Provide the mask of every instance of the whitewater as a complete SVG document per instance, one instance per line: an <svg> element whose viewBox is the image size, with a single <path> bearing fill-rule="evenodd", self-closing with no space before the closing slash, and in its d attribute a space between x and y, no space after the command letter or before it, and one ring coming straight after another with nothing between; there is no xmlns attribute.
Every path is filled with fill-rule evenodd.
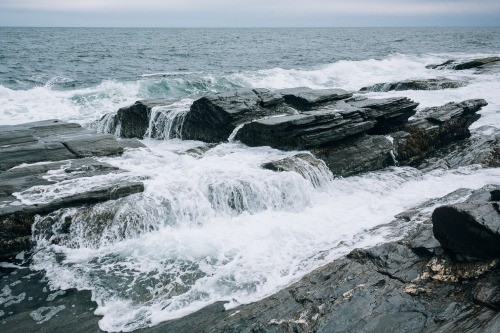
<svg viewBox="0 0 500 333"><path fill-rule="evenodd" d="M251 148L233 140L215 145L182 139L182 120L193 101L202 96L243 87L277 89L305 86L316 89L339 88L355 92L361 88L378 83L444 77L466 83L462 88L426 91L371 92L362 95L375 98L405 96L419 103L419 109L475 98L484 98L489 104L480 111L481 118L471 126L472 135L489 130L483 126L500 127L500 72L477 74L472 70L430 70L425 65L441 63L449 59L466 60L500 55L491 42L473 48L471 54L458 44L455 50L440 53L432 44L426 52L416 52L412 40L396 42L397 32L390 30L381 36L399 45L397 51L371 50L352 58L342 54L333 61L311 54L307 65L286 62L275 64L269 59L280 59L279 53L263 54L267 62L256 66L239 64L236 50L229 71L213 67L209 51L205 64L198 57L192 69L186 65L161 68L161 62L147 68L126 64L124 77L116 75L82 83L70 75L71 69L51 76L50 65L38 76L9 82L4 64L0 73L0 126L54 118L75 122L101 132L107 132L105 120L96 127L96 121L138 100L153 98L170 98L171 105L154 109L144 143L148 148L129 149L120 157L104 157L98 159L127 171L127 176L145 182L145 192L90 207L65 209L37 219L32 232L36 247L29 269L43 271L53 289L90 290L98 306L94 313L103 317L98 324L102 330L113 332L134 330L186 315L218 301L226 301L225 307L230 308L264 298L291 284L310 272L356 248L368 247L402 237L408 229L429 217L425 214L397 229L386 226L398 214L430 199L441 197L459 188L478 188L488 184L500 184L500 168L484 169L477 165L451 170L437 170L425 173L410 167L394 167L345 178L335 176L326 167L305 165L303 175L293 172L275 172L261 168L263 163L295 155L297 151L286 152L266 147ZM97 186L84 178L64 182L57 188L52 185L18 195L24 202L39 202ZM72 217L70 237L55 245L52 241L68 215ZM52 230L37 228L45 218L57 221ZM248 33L231 31L228 36L239 35ZM342 47L343 39L331 42ZM490 32L498 39L500 30ZM21 73L29 72L29 65Z"/></svg>

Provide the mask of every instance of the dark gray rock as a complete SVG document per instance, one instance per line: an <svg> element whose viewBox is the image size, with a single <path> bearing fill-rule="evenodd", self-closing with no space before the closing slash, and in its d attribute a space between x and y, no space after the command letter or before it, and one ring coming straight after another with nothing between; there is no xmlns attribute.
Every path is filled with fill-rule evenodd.
<svg viewBox="0 0 500 333"><path fill-rule="evenodd" d="M74 289L62 290L53 290L45 278L43 272L34 272L24 265L17 268L0 267L0 290L4 292L0 299L0 305L3 311L0 317L3 332L38 332L42 333L69 332L79 333L102 332L98 326L99 317L93 314L98 305L91 300L90 291L78 291Z"/></svg>
<svg viewBox="0 0 500 333"><path fill-rule="evenodd" d="M252 122L243 126L236 135L235 139L240 141L250 146L269 146L280 149L287 150L293 150L308 149L318 147L356 135L361 134L374 127L376 123L374 120L368 120L363 112L357 110L351 111L340 111L333 109L324 109L322 110L306 111L301 114L268 118Z"/></svg>
<svg viewBox="0 0 500 333"><path fill-rule="evenodd" d="M476 191L464 202L457 204L440 207L434 211L432 218L434 235L445 249L454 253L465 256L471 256L481 258L500 258L500 201L496 194L500 190L500 186L489 186Z"/></svg>
<svg viewBox="0 0 500 333"><path fill-rule="evenodd" d="M449 103L442 106L423 109L405 126L403 132L390 133L395 142L395 156L398 162L403 165L418 165L426 158L439 149L454 142L470 137L469 126L480 117L476 112L480 110L483 106L487 105L486 101L478 99L464 101L459 103Z"/></svg>
<svg viewBox="0 0 500 333"><path fill-rule="evenodd" d="M102 156L117 155L123 153L123 147L132 145L132 142L122 144L118 142L114 136L106 134L98 134L90 131L82 127L78 124L65 122L57 120L42 121L9 126L0 126L0 171L5 170L23 163L32 163L50 161L57 161L69 159L93 156ZM134 146L143 146L140 142L135 142Z"/></svg>
<svg viewBox="0 0 500 333"><path fill-rule="evenodd" d="M314 149L310 152L316 157L323 160L334 175L341 176L349 176L359 173L382 169L388 166L395 165L395 161L392 153L393 145L390 139L385 136L375 135L368 135L342 143L338 145L332 145L328 147Z"/></svg>
<svg viewBox="0 0 500 333"><path fill-rule="evenodd" d="M399 81L401 82L381 83L375 84L370 86L361 88L360 91L365 92L382 92L393 91L416 90L438 90L463 87L467 83L463 81L458 81L445 78L435 78L433 79L411 80Z"/></svg>
<svg viewBox="0 0 500 333"><path fill-rule="evenodd" d="M119 109L116 114L112 114L103 116L100 121L105 128L105 132L114 134L119 137L124 138L144 138L150 122L151 111L154 106L165 106L173 103L173 100L163 99L152 99L150 100L143 100L135 102L133 105Z"/></svg>
<svg viewBox="0 0 500 333"><path fill-rule="evenodd" d="M119 141L112 135L94 133L76 124L52 120L0 127L0 260L7 259L22 250L30 248L31 227L37 214L46 214L61 208L92 204L103 201L112 200L143 191L144 187L142 182L124 177L99 183L85 190L75 185L75 193L43 197L40 193L46 190L59 193L57 186L61 183L84 177L90 179L97 176L123 173L117 168L87 157L117 155L122 153L125 147L145 147L137 140Z"/></svg>
<svg viewBox="0 0 500 333"><path fill-rule="evenodd" d="M379 99L370 99L363 97L358 97L346 101L352 106L363 109L368 117L377 121L376 125L369 132L369 134L386 134L399 129L408 122L408 119L416 113L417 103L405 97L398 97Z"/></svg>
<svg viewBox="0 0 500 333"><path fill-rule="evenodd" d="M281 114L292 114L297 112L284 103L283 97L279 94L263 89L241 89L234 91L221 93L201 98L195 101L185 117L182 133L183 139L201 140L207 142L217 142L226 141L237 126L254 120L269 116Z"/></svg>
<svg viewBox="0 0 500 333"><path fill-rule="evenodd" d="M301 110L309 110L319 105L334 101L345 99L351 97L353 93L348 93L347 91L340 89L324 89L314 90L309 88L303 87L299 87L297 88L292 88L279 90L278 92L282 95L286 102L295 108Z"/></svg>
<svg viewBox="0 0 500 333"><path fill-rule="evenodd" d="M500 129L489 126L484 126L475 130L473 136L463 141L456 143L450 145L437 151L434 157L424 160L417 168L427 171L440 168L445 169L450 169L477 164L486 167L500 167Z"/></svg>
<svg viewBox="0 0 500 333"><path fill-rule="evenodd" d="M263 164L261 168L279 172L295 172L311 182L316 187L320 186L325 180L330 178L330 170L323 160L315 158L312 154L306 153L301 153L293 156L278 160L269 162Z"/></svg>
<svg viewBox="0 0 500 333"><path fill-rule="evenodd" d="M22 166L5 171L0 174L0 261L30 247L31 227L37 214L46 214L62 208L92 204L109 200L113 200L136 193L142 192L144 188L143 183L132 179L121 178L94 186L82 191L75 187L75 193L60 197L56 197L50 200L35 201L29 200L25 202L16 196L32 189L47 186L57 187L60 182L65 182L83 177L87 178L103 175L124 173L123 171L106 163L99 162L90 158ZM49 172L57 170L65 171L53 179L48 178Z"/></svg>
<svg viewBox="0 0 500 333"><path fill-rule="evenodd" d="M449 60L441 64L433 65L429 65L425 68L434 69L447 69L462 70L476 68L484 69L485 67L497 65L500 63L500 57L489 57L487 58L481 58L468 61L464 61L460 62L453 60Z"/></svg>

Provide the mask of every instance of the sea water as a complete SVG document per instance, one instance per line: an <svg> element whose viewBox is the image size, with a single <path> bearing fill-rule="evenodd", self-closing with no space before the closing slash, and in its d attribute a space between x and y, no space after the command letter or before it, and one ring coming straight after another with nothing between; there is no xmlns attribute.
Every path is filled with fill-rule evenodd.
<svg viewBox="0 0 500 333"><path fill-rule="evenodd" d="M281 29L162 29L0 28L0 125L56 118L89 126L105 115L140 99L165 98L172 100L169 106L155 108L144 143L148 148L127 150L121 157L106 157L101 160L128 171L127 177L145 182L145 192L90 207L65 209L37 219L33 233L36 249L30 268L44 271L52 288L90 290L98 306L96 314L102 316L100 328L107 331L129 331L186 315L217 301L227 301L227 308L261 299L285 287L315 269L355 248L371 246L402 236L386 228L377 228L393 220L396 214L430 199L440 197L459 188L477 188L490 183L500 184L500 169L475 166L425 173L409 167L395 167L346 178L335 177L326 168L303 165L303 175L293 172L274 172L260 167L264 163L297 154L264 147L248 147L233 139L211 148L202 142L182 140L182 120L192 102L202 96L243 87L276 89L303 86L314 88L340 88L355 92L367 85L413 79L443 77L464 82L465 87L433 91L371 92L368 97L406 96L420 103L419 109L472 98L484 98L489 104L480 111L481 117L473 126L473 135L478 135L481 125L500 126L500 73L427 69L425 65L441 63L449 59L463 60L500 55L500 28L349 28ZM67 180L57 186L46 186L17 194L20 200L33 203L42 202L97 186L108 177L123 177L112 174L106 178ZM192 148L208 148L204 155L192 154ZM72 224L64 234L60 231L68 217ZM53 227L44 229L45 219L51 219ZM56 170L49 177L59 177Z"/></svg>

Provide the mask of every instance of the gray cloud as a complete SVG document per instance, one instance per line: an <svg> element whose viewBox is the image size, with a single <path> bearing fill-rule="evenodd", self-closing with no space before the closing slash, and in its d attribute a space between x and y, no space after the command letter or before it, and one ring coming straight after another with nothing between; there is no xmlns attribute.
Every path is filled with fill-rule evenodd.
<svg viewBox="0 0 500 333"><path fill-rule="evenodd" d="M284 14L346 14L351 15L356 14L363 15L367 14L378 15L418 15L441 14L485 14L495 12L500 12L500 1L496 0L437 0L433 1L427 0L381 0L377 1L369 0L353 0L349 1L341 0L255 0L251 2L238 0L174 0L80 0L73 1L63 0L0 0L0 8L6 8L28 10L101 12L102 11L116 11L120 12L135 11L164 11L168 12L187 11L196 11L215 12L219 11L234 12L258 12L275 11Z"/></svg>

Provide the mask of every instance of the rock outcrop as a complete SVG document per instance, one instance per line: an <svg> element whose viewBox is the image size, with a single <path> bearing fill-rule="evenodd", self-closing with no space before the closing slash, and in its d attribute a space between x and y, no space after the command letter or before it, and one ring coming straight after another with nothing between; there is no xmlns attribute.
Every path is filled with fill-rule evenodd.
<svg viewBox="0 0 500 333"><path fill-rule="evenodd" d="M217 143L235 139L249 146L268 146L283 150L307 150L324 161L335 175L346 176L379 169L391 165L419 165L439 149L470 136L468 128L479 116L476 112L488 103L483 100L472 100L425 109L416 113L417 103L405 97L376 99L359 96L353 97L351 93L338 89L313 90L309 88L295 88L272 91L265 89L242 89L203 97L195 101L188 112L182 114L183 124L176 127L183 139L201 140L210 143ZM166 100L138 101L133 106L119 110L114 119L120 131L111 130L123 137L143 137L148 130L147 126L151 123L152 107L172 103ZM133 130L122 131L130 126Z"/></svg>
<svg viewBox="0 0 500 333"><path fill-rule="evenodd" d="M375 84L370 86L364 87L359 90L362 92L382 92L393 91L416 90L438 90L456 88L462 87L466 85L466 82L462 81L458 81L445 78L435 78L433 79L411 80L407 80L398 82L382 83Z"/></svg>
<svg viewBox="0 0 500 333"><path fill-rule="evenodd" d="M474 136L467 139L450 145L437 151L432 158L426 159L416 167L422 170L430 170L439 168L444 169L451 169L476 164L485 167L500 167L500 129L490 126L483 126L474 130Z"/></svg>
<svg viewBox="0 0 500 333"><path fill-rule="evenodd" d="M490 57L484 58L475 59L467 61L463 61L449 60L443 63L435 65L436 64L429 65L425 68L434 69L448 69L459 70L474 69L472 68L479 69L488 69L494 66L500 65L500 57Z"/></svg>
<svg viewBox="0 0 500 333"><path fill-rule="evenodd" d="M47 214L58 209L117 199L144 190L144 183L128 176L124 171L105 163L98 161L88 156L105 156L122 154L125 147L144 147L140 142L133 140L120 141L111 135L94 133L76 124L54 120L8 126L0 126L0 261L30 247L31 227L37 214Z"/></svg>
<svg viewBox="0 0 500 333"><path fill-rule="evenodd" d="M476 113L484 106L487 105L486 101L479 99L469 100L458 103L448 103L440 107L427 108L419 112L414 119L405 126L404 130L390 134L394 139L394 150L397 161L402 165L416 165L440 148L457 141L462 140L470 136L469 126L481 116Z"/></svg>

